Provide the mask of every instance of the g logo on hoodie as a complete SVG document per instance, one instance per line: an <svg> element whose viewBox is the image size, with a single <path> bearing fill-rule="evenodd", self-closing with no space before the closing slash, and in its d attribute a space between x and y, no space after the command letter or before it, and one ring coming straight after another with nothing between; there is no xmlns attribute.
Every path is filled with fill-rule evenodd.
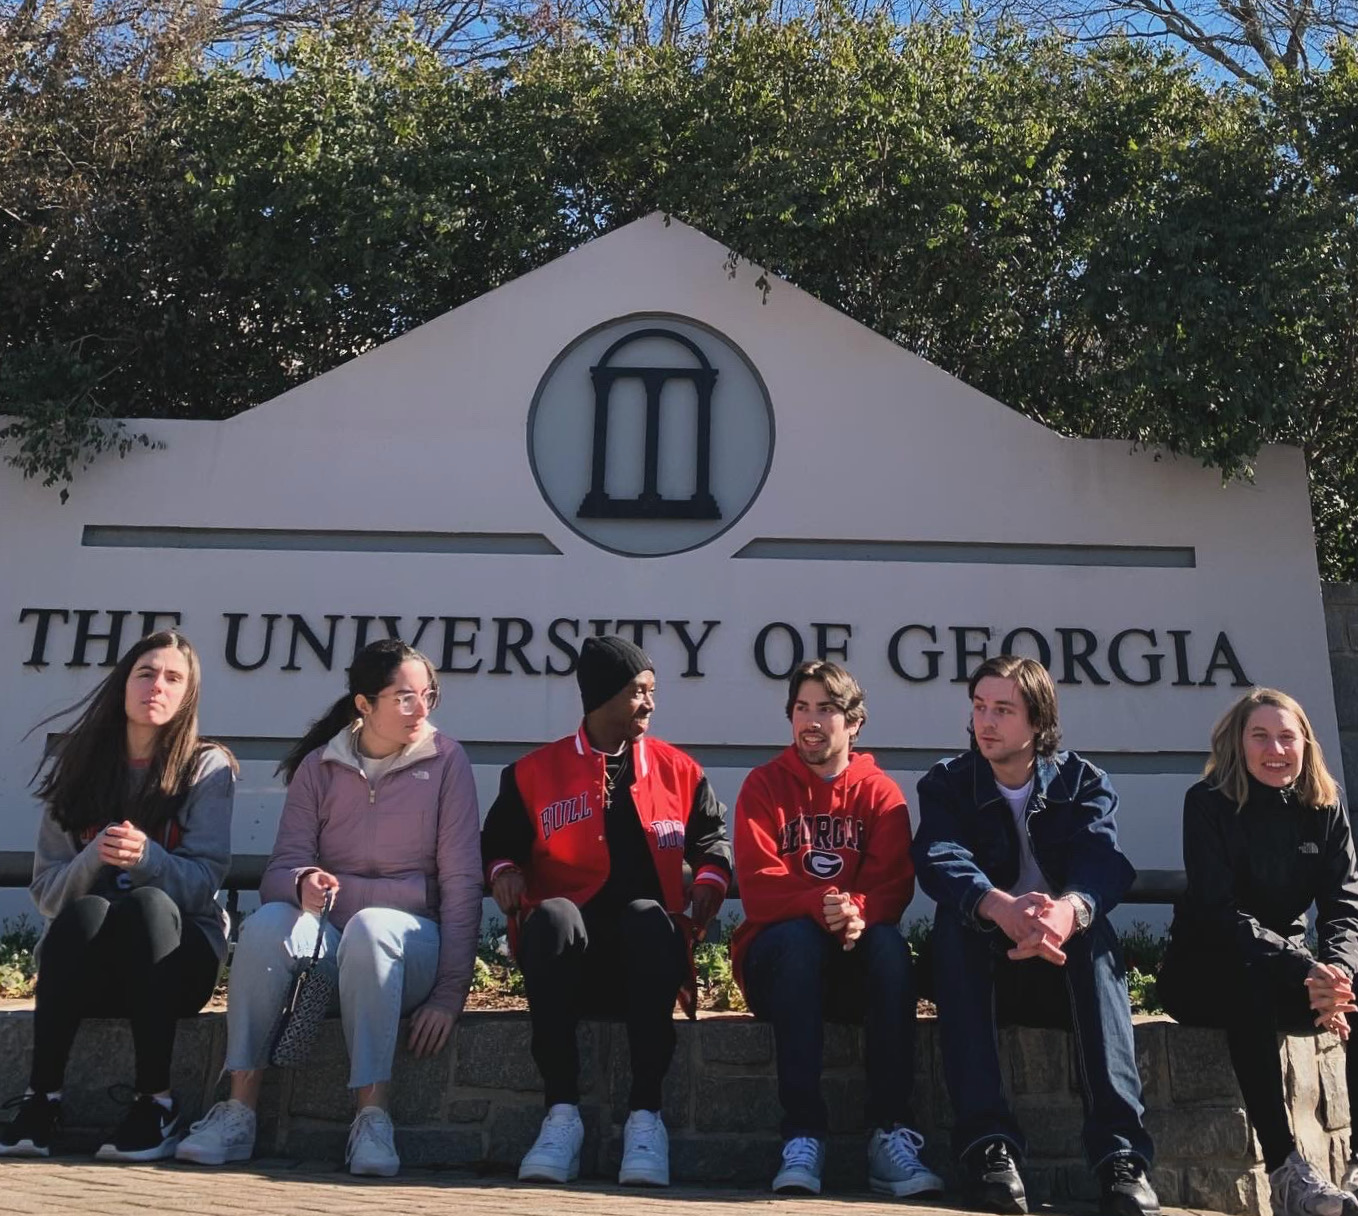
<svg viewBox="0 0 1358 1216"><path fill-rule="evenodd" d="M820 880L826 880L834 877L840 873L844 866L844 861L842 857L834 853L818 851L809 851L803 855L803 868L813 877Z"/></svg>

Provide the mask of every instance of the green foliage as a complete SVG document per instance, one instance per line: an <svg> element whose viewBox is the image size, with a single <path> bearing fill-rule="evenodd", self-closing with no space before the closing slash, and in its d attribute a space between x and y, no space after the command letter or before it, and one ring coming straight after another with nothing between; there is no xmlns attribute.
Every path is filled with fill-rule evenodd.
<svg viewBox="0 0 1358 1216"><path fill-rule="evenodd" d="M36 972L33 955L40 933L39 927L25 916L0 922L0 998L23 998L32 996Z"/></svg>
<svg viewBox="0 0 1358 1216"><path fill-rule="evenodd" d="M719 934L695 945L693 952L694 963L703 1008L721 1011L744 1011L748 1008L735 978L730 953L730 942L735 922L723 920Z"/></svg>
<svg viewBox="0 0 1358 1216"><path fill-rule="evenodd" d="M267 399L641 215L660 208L1058 432L1149 445L1244 476L1262 442L1298 443L1309 459L1322 568L1332 578L1358 575L1353 529L1358 497L1358 144L1358 68L1342 44L1325 73L1279 76L1271 92L1217 87L1179 60L1115 38L1085 49L1009 29L980 38L964 27L856 16L832 3L781 10L754 0L726 0L700 29L655 37L640 8L588 26L565 23L485 62L448 63L408 25L376 18L282 38L248 62L213 66L187 26L163 47L149 35L117 50L75 28L78 80L37 40L0 36L1 70L14 85L0 103L0 406L19 418L0 438L26 473L63 484L89 453L126 444L111 417L225 417Z"/></svg>
<svg viewBox="0 0 1358 1216"><path fill-rule="evenodd" d="M493 918L482 928L475 956L471 992L492 992L510 996L523 997L525 993L522 973L509 952L504 922Z"/></svg>

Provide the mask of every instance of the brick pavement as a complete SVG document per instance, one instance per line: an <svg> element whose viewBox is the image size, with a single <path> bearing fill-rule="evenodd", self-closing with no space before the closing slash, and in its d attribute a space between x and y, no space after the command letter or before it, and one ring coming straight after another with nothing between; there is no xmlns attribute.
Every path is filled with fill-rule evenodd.
<svg viewBox="0 0 1358 1216"><path fill-rule="evenodd" d="M165 1163L141 1166L108 1164L66 1157L49 1161L6 1161L0 1164L0 1211L8 1216L133 1216L153 1212L171 1216L443 1216L733 1216L736 1205L782 1216L889 1216L956 1216L958 1209L887 1201L863 1193L787 1199L753 1191L676 1187L663 1192L625 1189L593 1182L562 1188L522 1185L505 1176L480 1178L463 1171L408 1170L395 1180L355 1179L330 1164L260 1161L213 1171ZM1088 1215L1094 1209L1063 1205L1059 1211ZM1184 1210L1165 1208L1166 1216L1179 1216Z"/></svg>

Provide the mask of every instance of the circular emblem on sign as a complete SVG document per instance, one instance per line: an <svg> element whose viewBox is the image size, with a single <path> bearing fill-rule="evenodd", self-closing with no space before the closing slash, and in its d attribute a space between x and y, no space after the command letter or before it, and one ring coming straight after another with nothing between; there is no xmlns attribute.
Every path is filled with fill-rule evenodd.
<svg viewBox="0 0 1358 1216"><path fill-rule="evenodd" d="M746 356L728 339L696 321L663 314L645 314L611 321L578 337L552 363L538 386L528 420L528 456L540 489L556 515L579 536L604 549L626 555L659 557L703 546L730 528L756 499L771 465L774 432L772 409L764 382Z"/></svg>

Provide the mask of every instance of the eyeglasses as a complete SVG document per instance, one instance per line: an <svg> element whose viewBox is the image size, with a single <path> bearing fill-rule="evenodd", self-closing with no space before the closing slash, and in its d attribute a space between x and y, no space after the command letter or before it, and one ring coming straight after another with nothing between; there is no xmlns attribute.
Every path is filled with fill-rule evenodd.
<svg viewBox="0 0 1358 1216"><path fill-rule="evenodd" d="M419 693L409 692L391 694L394 698L399 712L405 716L415 715L417 703L423 704L427 712L432 712L439 703L439 691L435 688L431 687Z"/></svg>

